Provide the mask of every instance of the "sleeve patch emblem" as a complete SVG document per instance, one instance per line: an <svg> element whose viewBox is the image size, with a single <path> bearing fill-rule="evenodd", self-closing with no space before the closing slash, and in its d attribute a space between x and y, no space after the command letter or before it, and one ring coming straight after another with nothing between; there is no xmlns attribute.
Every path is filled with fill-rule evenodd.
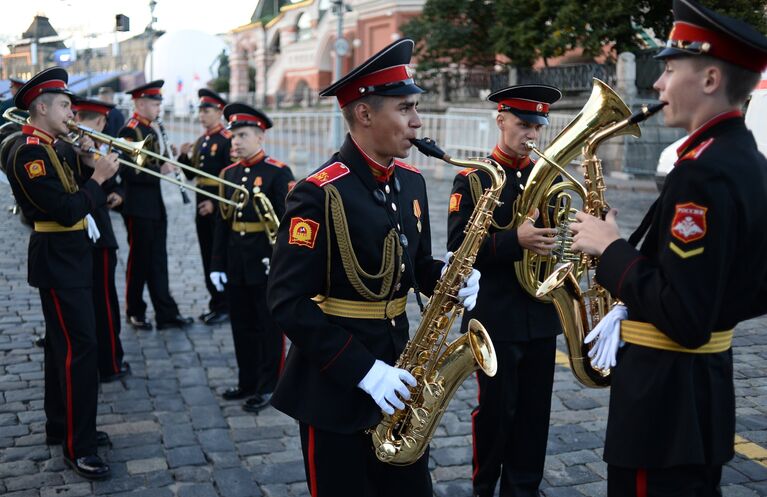
<svg viewBox="0 0 767 497"><path fill-rule="evenodd" d="M44 176L46 175L45 165L43 160L36 160L29 162L24 165L29 178L33 179L37 177Z"/></svg>
<svg viewBox="0 0 767 497"><path fill-rule="evenodd" d="M671 234L679 240L685 243L689 243L703 238L707 231L706 216L707 208L693 203L685 203L683 204L677 204L675 214L671 224Z"/></svg>
<svg viewBox="0 0 767 497"><path fill-rule="evenodd" d="M462 194L458 193L453 193L450 198L449 205L449 213L456 212L460 211L460 204L462 196Z"/></svg>
<svg viewBox="0 0 767 497"><path fill-rule="evenodd" d="M314 248L319 228L319 223L313 220L299 217L293 217L290 221L289 244L304 246L311 249Z"/></svg>

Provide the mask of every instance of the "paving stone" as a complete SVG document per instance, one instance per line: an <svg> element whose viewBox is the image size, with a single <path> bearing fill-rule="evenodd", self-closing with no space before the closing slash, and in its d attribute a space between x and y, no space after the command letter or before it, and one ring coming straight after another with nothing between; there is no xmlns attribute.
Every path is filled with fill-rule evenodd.
<svg viewBox="0 0 767 497"><path fill-rule="evenodd" d="M267 465L263 465L252 468L253 478L261 484L278 483L292 483L305 480L305 471L303 462L295 461L297 462L278 463Z"/></svg>
<svg viewBox="0 0 767 497"><path fill-rule="evenodd" d="M178 497L217 497L218 493L212 484L208 483L197 483L199 484L183 485L178 488Z"/></svg>
<svg viewBox="0 0 767 497"><path fill-rule="evenodd" d="M207 452L222 452L233 451L235 450L235 446L230 439L228 430L222 429L212 429L210 430L201 430L197 432L197 436L203 449Z"/></svg>
<svg viewBox="0 0 767 497"><path fill-rule="evenodd" d="M64 483L62 476L56 473L39 473L37 474L16 476L5 478L3 482L8 491L12 491L34 489L39 489L44 487L57 486Z"/></svg>
<svg viewBox="0 0 767 497"><path fill-rule="evenodd" d="M168 468L167 462L164 457L156 457L158 458L141 459L131 460L127 461L128 472L133 475L137 474L148 473L154 471L164 470Z"/></svg>
<svg viewBox="0 0 767 497"><path fill-rule="evenodd" d="M47 487L41 489L40 497L79 497L92 495L91 484L87 481L82 483L75 483L54 487Z"/></svg>
<svg viewBox="0 0 767 497"><path fill-rule="evenodd" d="M190 446L188 447L183 447L167 450L167 456L168 466L171 468L175 468L184 466L188 466L206 464L206 459L201 449L197 446Z"/></svg>
<svg viewBox="0 0 767 497"><path fill-rule="evenodd" d="M263 494L253 480L251 473L244 469L240 468L235 468L231 469L223 469L214 471L213 476L220 494L225 497L261 497Z"/></svg>

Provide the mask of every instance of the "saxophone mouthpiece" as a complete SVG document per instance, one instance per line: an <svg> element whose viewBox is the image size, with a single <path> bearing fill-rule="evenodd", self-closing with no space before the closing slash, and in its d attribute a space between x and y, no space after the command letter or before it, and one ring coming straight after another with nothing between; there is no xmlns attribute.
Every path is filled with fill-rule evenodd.
<svg viewBox="0 0 767 497"><path fill-rule="evenodd" d="M641 110L633 114L629 119L629 124L636 124L641 122L647 119L662 109L668 102L660 102L655 104L649 105L643 105Z"/></svg>
<svg viewBox="0 0 767 497"><path fill-rule="evenodd" d="M440 159L445 160L449 159L449 157L436 143L433 139L427 137L420 139L410 139L411 143L424 155Z"/></svg>

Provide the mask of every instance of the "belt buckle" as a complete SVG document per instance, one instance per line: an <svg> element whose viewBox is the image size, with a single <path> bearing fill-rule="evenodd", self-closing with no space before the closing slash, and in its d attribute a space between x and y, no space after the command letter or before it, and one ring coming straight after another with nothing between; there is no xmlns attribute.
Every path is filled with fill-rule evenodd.
<svg viewBox="0 0 767 497"><path fill-rule="evenodd" d="M385 315L387 319L392 319L397 316L396 304L395 300L391 300L386 303L385 310Z"/></svg>

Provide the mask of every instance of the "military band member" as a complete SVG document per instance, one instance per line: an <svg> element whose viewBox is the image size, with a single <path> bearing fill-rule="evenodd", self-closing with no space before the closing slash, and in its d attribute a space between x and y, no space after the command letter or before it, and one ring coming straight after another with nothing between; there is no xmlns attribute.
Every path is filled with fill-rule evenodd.
<svg viewBox="0 0 767 497"><path fill-rule="evenodd" d="M120 174L125 190L125 194L122 212L128 233L129 253L126 271L126 314L130 325L139 330L152 330L152 324L146 317L146 304L143 299L144 286L148 286L158 330L168 328L182 328L192 323L192 319L180 315L176 302L170 294L167 261L167 216L162 196L160 181L158 177L124 166ZM161 108L163 80L157 80L127 91L132 96L135 110L133 116L119 132L119 136L131 141L138 142L150 137L149 149L159 153L160 138L151 123L158 118ZM168 175L176 169L171 164L154 159L147 159L143 166Z"/></svg>
<svg viewBox="0 0 767 497"><path fill-rule="evenodd" d="M199 120L206 132L193 143L182 144L178 160L182 163L187 164L207 173L218 176L221 170L233 162L230 158L231 132L222 123L223 109L227 102L217 94L207 89L200 89L198 93L199 99ZM214 325L225 321L228 317L228 304L225 292L219 292L209 279L212 255L216 208L213 201L208 197L198 194L196 200L197 208L195 221L203 267L203 277L210 297L207 311L198 318L207 324ZM188 179L195 179L197 187L213 193L218 193L218 183L214 180L198 175L193 171L184 169L184 173ZM280 203L284 205L284 199Z"/></svg>
<svg viewBox="0 0 767 497"><path fill-rule="evenodd" d="M284 362L284 342L282 333L270 315L266 302L266 286L272 252L272 246L259 213L263 216L266 212L254 197L258 194L264 194L273 207L278 221L285 211L285 198L294 181L293 174L287 165L266 155L263 146L265 131L272 127L272 121L262 112L242 103L231 103L224 108L224 115L228 122L228 129L232 134L231 143L233 154L242 159L222 170L220 176L230 182L243 185L251 194L249 201L241 208L221 207L222 216L217 218L210 277L213 284L223 293L225 283L228 294L235 353L239 370L238 385L225 391L222 396L228 400L248 398L242 407L247 411L256 413L268 405ZM238 193L230 187L223 187L224 197L239 201L244 200L244 193Z"/></svg>
<svg viewBox="0 0 767 497"><path fill-rule="evenodd" d="M100 382L111 382L130 373L129 365L123 361L124 354L120 337L121 325L119 304L115 282L115 273L118 247L108 209L118 207L122 202L122 190L113 177L101 184L102 189L107 197L107 202L92 212L99 234L93 252L93 298L98 348L98 365ZM73 170L77 182L80 186L93 175L93 154L81 151L94 146L93 140L86 137L80 140L81 149L79 153L68 143L60 140L56 142L56 150L62 156L65 164ZM72 110L76 113L75 121L98 132L103 131L109 111L115 106L96 100L78 99L72 105Z"/></svg>
<svg viewBox="0 0 767 497"><path fill-rule="evenodd" d="M9 90L10 94L8 98L4 100L0 103L0 124L7 122L2 116L5 111L14 105L14 98L19 89L25 84L25 81L17 78L12 77L9 78L10 86Z"/></svg>
<svg viewBox="0 0 767 497"><path fill-rule="evenodd" d="M104 127L103 132L111 136L118 136L119 131L125 125L125 118L120 110L114 106L114 89L107 86L105 86L98 89L98 98L100 101L112 106L107 116L107 122Z"/></svg>
<svg viewBox="0 0 767 497"><path fill-rule="evenodd" d="M613 370L604 459L608 464L608 493L609 497L679 495L719 497L722 466L734 456L735 414L732 349L732 329L741 321L763 314L767 309L764 297L767 261L753 255L767 252L767 159L759 153L753 135L746 127L740 108L767 66L767 39L749 25L704 8L693 0L675 0L673 6L675 21L666 46L657 56L665 62L665 70L655 84L661 100L668 103L663 109L666 126L684 128L690 135L677 151L679 156L656 202L628 241L620 238L614 210L604 221L578 212L573 248L599 257L596 280L625 304L619 326L598 328L597 347L604 346L614 359L619 337L627 344L620 349ZM639 249L634 247L644 237Z"/></svg>
<svg viewBox="0 0 767 497"><path fill-rule="evenodd" d="M466 330L470 319L476 318L485 326L494 344L498 360L498 373L492 378L478 370L479 404L472 413L474 455L472 476L474 496L492 497L500 476L500 497L537 496L544 469L555 361L556 337L562 330L553 304L538 302L519 285L513 264L522 258L523 248L545 256L553 246L550 238L557 230L535 226L535 213L515 230L515 203L534 166L525 143L530 140L537 141L542 127L548 124L549 106L561 98L561 91L547 85L519 85L493 92L487 99L497 104L496 124L499 130L498 142L490 157L504 167L507 179L500 197L501 205L495 209L488 238L477 256L476 267L484 274L475 309L463 316L462 330ZM482 192L492 184L489 175L476 169L465 169L456 175L449 204L447 249L454 252L463 240L466 226Z"/></svg>
<svg viewBox="0 0 767 497"><path fill-rule="evenodd" d="M14 194L22 209L35 226L29 242L28 283L39 289L46 328L44 347L46 435L48 444L63 444L64 461L76 472L89 480L109 477L110 468L96 453L97 444L109 442L105 433L96 431L97 398L98 394L97 351L92 294L92 245L89 237L86 216L105 204L107 198L100 186L117 172L117 163L114 153L96 160L91 178L78 187L71 170L63 166L53 146L55 136L68 134L66 121L73 118L69 91L66 85L69 76L63 68L54 67L37 74L24 85L14 97L16 107L30 112L29 123L23 126L24 139L16 142L10 152L11 162L8 175Z"/></svg>
<svg viewBox="0 0 767 497"><path fill-rule="evenodd" d="M431 237L425 181L417 169L399 160L407 157L421 122L416 109L420 88L416 85L408 69L414 41L403 38L379 52L319 94L337 97L350 130L340 150L307 178L298 182L288 197L287 208L279 230L269 278L268 301L273 316L292 342L285 368L271 402L279 410L298 420L307 481L312 497L408 495L418 497L432 495L427 453L410 466L394 466L380 462L374 455L370 436L365 430L379 423L382 409L389 413L406 407L400 398L409 399L408 385L416 384L409 372L392 366L408 341L408 320L405 310L409 289L431 295L444 264L431 256ZM462 298L475 299L478 283L460 290ZM477 272L469 280L478 281Z"/></svg>

